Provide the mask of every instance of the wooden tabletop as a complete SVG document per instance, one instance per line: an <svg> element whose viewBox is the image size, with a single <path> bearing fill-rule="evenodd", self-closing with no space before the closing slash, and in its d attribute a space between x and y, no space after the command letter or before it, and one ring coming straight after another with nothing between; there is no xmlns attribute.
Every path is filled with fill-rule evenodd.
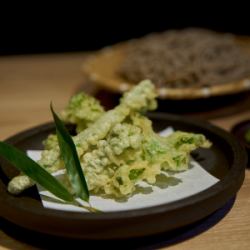
<svg viewBox="0 0 250 250"><path fill-rule="evenodd" d="M63 54L12 56L0 57L0 141L22 130L51 120L51 115L49 111L49 104L52 99L57 111L63 108L71 95L75 93L77 89L82 88L83 80L80 69L85 53L67 53ZM246 169L246 177L243 185L237 196L232 208L216 223L201 232L176 241L174 245L162 235L159 242L156 240L143 247L177 249L194 249L250 249L250 171ZM39 243L34 246L6 232L0 224L0 249L37 249ZM237 114L226 117L211 120L211 122L227 130L228 130L237 122L250 117L250 111L241 112L240 109ZM186 236L190 233L186 231Z"/></svg>

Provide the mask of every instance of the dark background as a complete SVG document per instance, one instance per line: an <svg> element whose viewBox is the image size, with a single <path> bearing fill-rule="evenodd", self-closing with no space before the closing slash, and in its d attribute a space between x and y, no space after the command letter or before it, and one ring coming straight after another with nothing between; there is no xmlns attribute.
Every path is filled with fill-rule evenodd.
<svg viewBox="0 0 250 250"><path fill-rule="evenodd" d="M220 8L216 5L210 5L202 2L199 9L189 4L185 7L182 2L177 2L174 7L167 4L159 5L159 2L151 2L146 6L145 2L141 2L142 6L136 6L132 3L121 1L118 6L101 6L97 3L93 6L76 6L67 10L62 12L59 8L46 8L44 11L41 6L25 12L19 11L9 13L3 17L1 14L0 31L0 55L35 53L44 53L73 51L94 50L120 41L142 36L150 32L161 31L168 29L178 29L188 27L203 27L224 32L230 32L243 35L250 35L250 16L248 7L243 5L239 2L235 2L230 7L228 3ZM2 14L4 14L4 9L2 8Z"/></svg>

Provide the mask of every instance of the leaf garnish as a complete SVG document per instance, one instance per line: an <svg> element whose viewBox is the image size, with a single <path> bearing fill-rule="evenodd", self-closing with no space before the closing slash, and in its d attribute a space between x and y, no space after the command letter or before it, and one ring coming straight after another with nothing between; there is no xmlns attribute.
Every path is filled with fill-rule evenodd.
<svg viewBox="0 0 250 250"><path fill-rule="evenodd" d="M85 179L83 171L80 164L75 145L70 135L65 127L63 123L54 111L52 105L52 103L50 106L53 116L56 127L57 136L61 154L61 156L64 162L67 173L68 176L71 184L76 196L88 202L89 200L89 192L86 180Z"/></svg>
<svg viewBox="0 0 250 250"><path fill-rule="evenodd" d="M0 142L0 155L13 165L19 170L29 177L44 188L59 198L66 201L72 202L74 199L73 195L69 191L53 176L44 169L37 163L30 158L24 153L18 149L4 142Z"/></svg>

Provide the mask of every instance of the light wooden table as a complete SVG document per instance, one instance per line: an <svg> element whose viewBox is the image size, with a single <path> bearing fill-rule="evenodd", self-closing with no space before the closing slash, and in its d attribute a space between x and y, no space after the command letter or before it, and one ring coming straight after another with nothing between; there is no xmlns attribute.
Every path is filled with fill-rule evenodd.
<svg viewBox="0 0 250 250"><path fill-rule="evenodd" d="M49 111L49 104L52 99L56 110L62 109L71 95L82 85L82 76L80 71L80 67L83 61L84 53L68 53L70 54L16 56L0 57L0 141L22 130L51 120L51 115ZM168 246L169 249L213 249L250 249L250 172L246 169L246 177L243 185L230 212L221 220L215 225L204 232L177 244ZM0 249L35 249L34 247L23 242L16 240L0 229ZM239 109L238 114L234 116L212 120L213 123L228 130L236 122L246 118L250 118L250 111L241 113ZM165 248L164 244L158 245Z"/></svg>

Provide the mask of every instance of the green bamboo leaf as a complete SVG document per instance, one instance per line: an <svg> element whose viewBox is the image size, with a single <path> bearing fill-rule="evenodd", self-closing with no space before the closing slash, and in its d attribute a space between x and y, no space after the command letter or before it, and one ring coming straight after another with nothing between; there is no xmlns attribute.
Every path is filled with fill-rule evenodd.
<svg viewBox="0 0 250 250"><path fill-rule="evenodd" d="M19 170L50 192L63 200L72 202L74 199L73 195L69 193L69 191L54 177L44 169L37 163L30 158L24 153L16 148L6 143L2 142L0 142L0 155L8 161Z"/></svg>
<svg viewBox="0 0 250 250"><path fill-rule="evenodd" d="M86 201L90 200L89 199L89 193L87 184L84 175L83 171L80 164L75 145L71 137L68 132L63 123L54 111L52 105L52 103L50 106L53 117L55 122L57 135L60 149L61 155L63 159L68 176L74 191L75 191L76 195L77 196Z"/></svg>

